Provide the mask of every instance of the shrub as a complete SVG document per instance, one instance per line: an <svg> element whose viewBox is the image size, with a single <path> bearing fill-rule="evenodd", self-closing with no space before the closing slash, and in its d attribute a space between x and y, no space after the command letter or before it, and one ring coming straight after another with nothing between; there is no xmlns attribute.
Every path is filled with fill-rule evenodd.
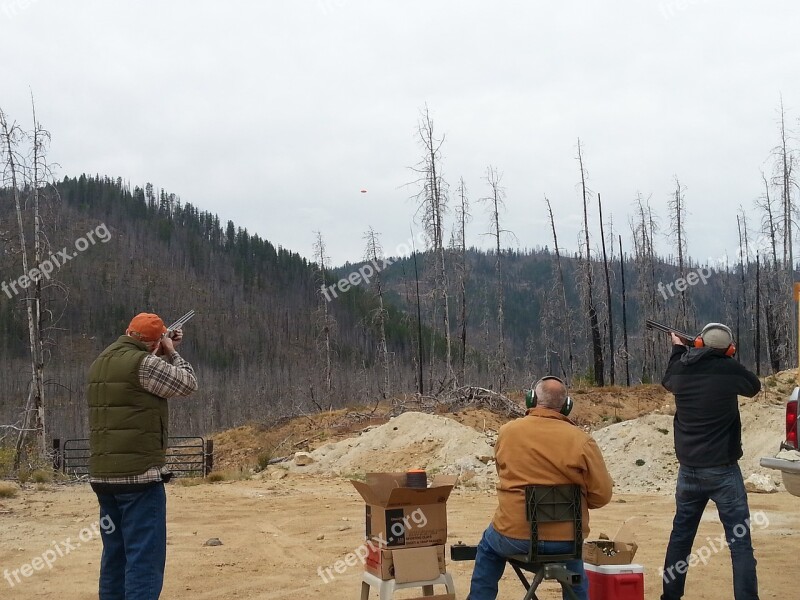
<svg viewBox="0 0 800 600"><path fill-rule="evenodd" d="M269 461L272 460L273 456L272 452L267 451L258 455L257 460L257 465L255 469L256 472L260 472L266 470L269 465Z"/></svg>
<svg viewBox="0 0 800 600"><path fill-rule="evenodd" d="M251 476L246 470L242 469L237 471L235 470L217 471L213 472L206 477L206 481L211 483L225 481L232 481L249 480Z"/></svg>
<svg viewBox="0 0 800 600"><path fill-rule="evenodd" d="M200 485L204 483L204 479L201 477L182 477L175 480L178 486L186 487L190 487Z"/></svg>
<svg viewBox="0 0 800 600"><path fill-rule="evenodd" d="M31 473L30 477L33 482L39 484L49 483L53 481L53 472L49 470L37 469Z"/></svg>
<svg viewBox="0 0 800 600"><path fill-rule="evenodd" d="M0 448L0 477L10 477L13 473L13 467L15 451L13 448Z"/></svg>
<svg viewBox="0 0 800 600"><path fill-rule="evenodd" d="M18 486L12 483L0 482L0 498L14 498L17 494L19 490Z"/></svg>

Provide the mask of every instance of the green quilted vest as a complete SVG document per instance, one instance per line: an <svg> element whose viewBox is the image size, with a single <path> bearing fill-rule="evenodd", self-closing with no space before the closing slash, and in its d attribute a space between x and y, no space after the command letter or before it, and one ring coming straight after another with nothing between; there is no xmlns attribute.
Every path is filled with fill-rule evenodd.
<svg viewBox="0 0 800 600"><path fill-rule="evenodd" d="M90 438L90 451L89 472L92 477L122 477L142 474L152 467L164 466L168 435L168 402L148 392L139 383L138 371L142 361L148 353L144 345L126 336L121 336L118 340L103 351L90 367L88 391Z"/></svg>

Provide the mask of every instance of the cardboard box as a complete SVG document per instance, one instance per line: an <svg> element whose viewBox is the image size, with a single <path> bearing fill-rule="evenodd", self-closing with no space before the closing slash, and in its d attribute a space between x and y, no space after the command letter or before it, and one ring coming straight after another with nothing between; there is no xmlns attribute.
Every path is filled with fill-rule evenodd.
<svg viewBox="0 0 800 600"><path fill-rule="evenodd" d="M624 565L631 564L638 548L633 527L628 519L610 540L606 534L600 534L599 539L584 541L583 550L583 559L585 563L596 565Z"/></svg>
<svg viewBox="0 0 800 600"><path fill-rule="evenodd" d="M368 473L364 482L350 481L365 501L365 531L367 539L374 540L376 544L388 548L406 548L441 545L447 543L447 525L446 502L457 480L456 476L436 476L428 488L405 488L405 473Z"/></svg>
<svg viewBox="0 0 800 600"><path fill-rule="evenodd" d="M398 549L370 548L365 564L365 570L383 580L394 579L398 583L432 580L446 572L445 553L445 545Z"/></svg>

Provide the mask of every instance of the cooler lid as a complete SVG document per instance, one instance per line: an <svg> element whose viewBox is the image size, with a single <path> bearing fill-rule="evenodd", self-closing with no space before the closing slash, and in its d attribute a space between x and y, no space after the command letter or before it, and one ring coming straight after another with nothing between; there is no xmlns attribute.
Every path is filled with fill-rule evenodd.
<svg viewBox="0 0 800 600"><path fill-rule="evenodd" d="M586 563L584 563L585 570L607 575L628 574L633 574L644 573L644 566L637 564L615 565L597 565Z"/></svg>

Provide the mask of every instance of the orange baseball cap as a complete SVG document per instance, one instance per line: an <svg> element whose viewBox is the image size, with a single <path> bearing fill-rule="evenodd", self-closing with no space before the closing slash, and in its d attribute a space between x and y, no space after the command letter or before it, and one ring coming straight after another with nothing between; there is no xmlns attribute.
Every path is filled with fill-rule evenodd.
<svg viewBox="0 0 800 600"><path fill-rule="evenodd" d="M158 341L167 330L162 319L158 315L147 313L140 313L133 318L128 327L128 332L139 334L132 337L139 339L144 342L153 342Z"/></svg>

